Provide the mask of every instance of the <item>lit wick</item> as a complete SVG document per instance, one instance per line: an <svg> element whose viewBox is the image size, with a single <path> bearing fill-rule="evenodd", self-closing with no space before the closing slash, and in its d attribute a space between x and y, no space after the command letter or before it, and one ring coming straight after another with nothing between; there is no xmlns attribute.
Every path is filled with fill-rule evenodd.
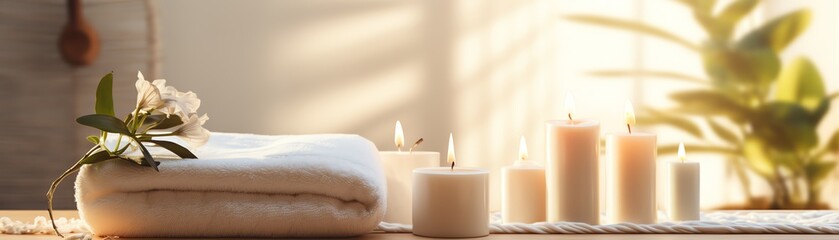
<svg viewBox="0 0 839 240"><path fill-rule="evenodd" d="M630 134L632 133L631 129L631 125L635 124L636 122L635 116L634 109L631 102L628 99L625 104L625 120L627 127L628 130Z"/></svg>
<svg viewBox="0 0 839 240"><path fill-rule="evenodd" d="M455 165L456 160L455 159L455 152L454 148L453 137L452 133L450 133L447 156L447 162L450 162L451 164L451 170L452 172Z"/></svg>
<svg viewBox="0 0 839 240"><path fill-rule="evenodd" d="M567 115L570 121L573 122L573 118L572 115L574 114L575 110L575 103L573 95L569 93L566 94L565 105L566 111L568 112Z"/></svg>
<svg viewBox="0 0 839 240"><path fill-rule="evenodd" d="M680 143L678 150L678 154L677 155L679 159L680 159L682 163L684 163L686 158L685 148L683 143Z"/></svg>
<svg viewBox="0 0 839 240"><path fill-rule="evenodd" d="M421 143L424 141L423 138L420 138L410 147L409 152L410 153L412 154L413 150Z"/></svg>
<svg viewBox="0 0 839 240"><path fill-rule="evenodd" d="M402 126L400 121L396 121L395 129L394 134L394 141L397 148L400 153L401 149L404 145L404 134L402 128Z"/></svg>

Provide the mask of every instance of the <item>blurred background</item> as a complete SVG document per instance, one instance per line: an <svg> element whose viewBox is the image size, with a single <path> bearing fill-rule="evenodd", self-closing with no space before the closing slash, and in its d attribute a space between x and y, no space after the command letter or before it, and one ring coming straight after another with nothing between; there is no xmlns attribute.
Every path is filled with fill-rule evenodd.
<svg viewBox="0 0 839 240"><path fill-rule="evenodd" d="M87 129L75 125L74 118L92 112L94 86L106 72L114 71L117 111L129 111L135 99L136 70L142 70L147 79L164 78L179 89L195 91L202 100L201 110L211 117L205 126L212 131L269 134L355 133L371 139L381 150L393 150L393 124L400 119L407 139L425 138L419 149L445 152L448 133L453 132L460 166L479 166L491 169L491 204L494 211L500 208L500 169L516 160L520 135L526 137L532 160L544 162L544 121L565 116L562 102L567 92L575 95L579 117L601 120L602 132L623 131L623 104L628 98L636 105L639 127L659 135L659 190L666 187L665 163L675 159L673 145L685 141L689 160L702 162L701 204L704 209L766 209L827 208L839 206L839 175L835 168L839 111L830 103L839 87L839 2L830 0L702 1L652 0L526 0L454 1L326 0L292 1L147 0L83 1L80 5L82 16L98 38L98 53L81 57L90 62L70 64L58 49L64 26L74 23L68 15L68 2L53 0L0 0L0 127L0 209L45 209L45 193L51 181L85 152ZM55 196L58 209L75 209L71 185L68 180Z"/></svg>

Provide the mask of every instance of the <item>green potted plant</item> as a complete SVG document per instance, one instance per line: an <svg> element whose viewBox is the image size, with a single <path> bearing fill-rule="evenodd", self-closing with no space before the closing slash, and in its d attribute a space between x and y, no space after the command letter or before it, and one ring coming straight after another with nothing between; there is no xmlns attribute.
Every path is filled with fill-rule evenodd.
<svg viewBox="0 0 839 240"><path fill-rule="evenodd" d="M778 55L808 27L810 19L810 11L806 9L797 10L771 20L735 39L733 32L738 23L760 3L756 0L736 0L714 13L715 1L701 1L681 0L692 12L693 17L709 37L698 44L657 27L640 22L593 15L578 15L566 16L571 21L631 31L666 40L693 51L700 57L706 74L705 78L665 71L605 70L591 73L603 77L624 77L633 76L666 78L697 83L701 88L673 93L670 97L678 106L671 109L642 108L647 118L637 120L639 124L666 125L679 129L699 139L699 144L687 145L691 151L718 154L725 157L734 168L748 201L745 205L726 208L784 209L816 209L827 208L820 195L824 181L835 168L837 151L839 147L839 130L826 138L817 134L817 129L828 110L831 102L839 93L827 94L823 80L815 64L803 55L788 62L782 62ZM749 172L772 189L770 197L757 197L752 194ZM705 124L722 142L709 141L699 124ZM678 145L664 145L659 147L659 154L675 154Z"/></svg>

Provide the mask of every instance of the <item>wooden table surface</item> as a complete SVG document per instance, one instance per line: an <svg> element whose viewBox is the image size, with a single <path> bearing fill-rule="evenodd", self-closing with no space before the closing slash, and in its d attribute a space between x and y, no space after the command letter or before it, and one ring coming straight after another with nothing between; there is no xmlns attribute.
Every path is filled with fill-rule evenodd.
<svg viewBox="0 0 839 240"><path fill-rule="evenodd" d="M492 234L486 237L475 239L550 239L587 240L633 240L637 239L662 240L742 240L746 239L765 240L839 240L839 235L790 235L786 234L782 235L746 234L723 235L713 234L556 234L552 235L530 234ZM15 220L26 222L32 222L36 216L48 216L46 210L0 210L0 217L9 217ZM372 233L354 239L429 239L409 234L384 233ZM0 239L7 240L60 239L55 235L6 235L0 234ZM71 210L56 211L56 217L78 218L77 211ZM119 240L130 239L128 238L119 238Z"/></svg>

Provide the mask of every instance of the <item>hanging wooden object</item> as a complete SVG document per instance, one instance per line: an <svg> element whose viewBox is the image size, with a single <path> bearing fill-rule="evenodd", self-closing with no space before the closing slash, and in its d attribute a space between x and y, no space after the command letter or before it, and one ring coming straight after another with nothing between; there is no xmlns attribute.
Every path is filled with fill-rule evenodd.
<svg viewBox="0 0 839 240"><path fill-rule="evenodd" d="M82 66L91 64L98 56L100 51L100 43L98 35L92 26L88 23L83 14L81 0L67 0L68 16L68 22L64 27L59 39L59 50L63 60L72 65L77 66Z"/></svg>

